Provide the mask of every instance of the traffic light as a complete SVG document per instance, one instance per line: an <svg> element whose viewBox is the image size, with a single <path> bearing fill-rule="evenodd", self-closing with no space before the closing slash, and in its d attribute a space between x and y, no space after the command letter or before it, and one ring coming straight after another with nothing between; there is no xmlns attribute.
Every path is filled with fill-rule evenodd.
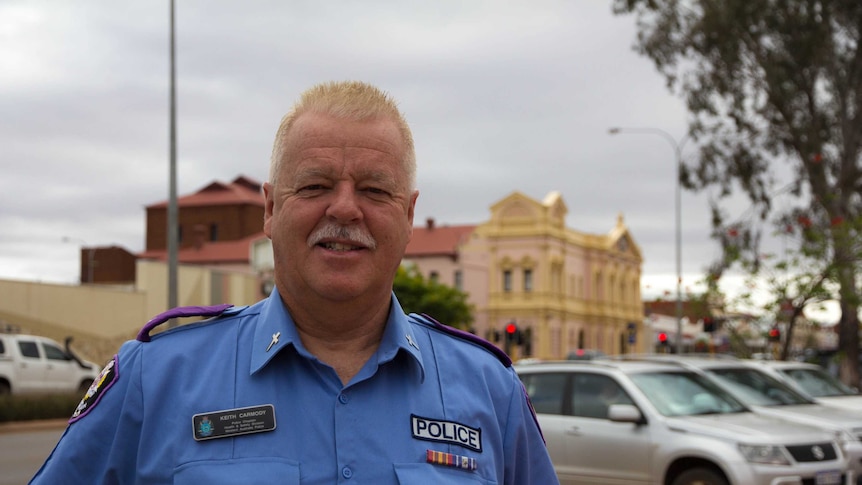
<svg viewBox="0 0 862 485"><path fill-rule="evenodd" d="M781 333L779 328L774 326L768 332L768 340L771 342L779 342L781 338Z"/></svg>
<svg viewBox="0 0 862 485"><path fill-rule="evenodd" d="M703 318L703 331L707 333L713 333L716 329L715 320L711 317L708 316Z"/></svg>
<svg viewBox="0 0 862 485"><path fill-rule="evenodd" d="M504 327L506 342L512 344L521 345L521 334L515 322L510 322Z"/></svg>
<svg viewBox="0 0 862 485"><path fill-rule="evenodd" d="M658 334L658 340L659 344L663 346L667 346L668 344L668 335L664 332L662 332Z"/></svg>

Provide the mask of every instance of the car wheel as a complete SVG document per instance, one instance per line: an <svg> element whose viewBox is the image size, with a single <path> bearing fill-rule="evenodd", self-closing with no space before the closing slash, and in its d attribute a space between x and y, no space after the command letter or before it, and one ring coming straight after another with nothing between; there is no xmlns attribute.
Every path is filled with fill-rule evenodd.
<svg viewBox="0 0 862 485"><path fill-rule="evenodd" d="M78 389L79 392L84 392L84 393L88 391L93 382L93 380L89 379L82 381Z"/></svg>
<svg viewBox="0 0 862 485"><path fill-rule="evenodd" d="M6 395L10 395L11 393L11 389L8 383L4 382L0 382L0 396Z"/></svg>
<svg viewBox="0 0 862 485"><path fill-rule="evenodd" d="M695 468L686 471L677 476L672 485L729 485L725 477L719 473L713 470L705 468Z"/></svg>

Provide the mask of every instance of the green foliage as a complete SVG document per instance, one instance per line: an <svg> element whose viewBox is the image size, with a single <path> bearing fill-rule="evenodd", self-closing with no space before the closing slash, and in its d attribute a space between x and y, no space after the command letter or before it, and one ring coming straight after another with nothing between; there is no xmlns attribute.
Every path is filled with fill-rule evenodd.
<svg viewBox="0 0 862 485"><path fill-rule="evenodd" d="M689 136L701 146L698 156L687 162L681 171L681 183L691 190L717 189L712 197L714 237L722 244L723 256L711 269L714 280L734 264L757 274L761 260L760 248L764 225L770 224L796 236L795 255L818 264L804 272L797 289L776 287L776 295L807 300L815 292L831 291L842 307L840 346L850 363L857 362L860 292L857 281L862 265L862 162L862 53L859 40L862 33L862 1L846 0L614 0L614 12L638 16L637 50L652 60L669 85L685 99L690 113ZM722 204L725 198L741 191L751 202L751 211L731 222ZM844 382L859 382L859 372L855 365L841 367ZM778 173L789 178L789 184L778 187ZM807 265L788 262L788 269Z"/></svg>
<svg viewBox="0 0 862 485"><path fill-rule="evenodd" d="M0 396L0 422L7 422L52 419L68 419L73 413L82 398L82 394L78 393L68 394L9 395Z"/></svg>
<svg viewBox="0 0 862 485"><path fill-rule="evenodd" d="M403 266L398 268L393 285L393 289L406 313L424 313L445 324L462 329L468 330L473 321L472 307L467 303L467 294L449 286L425 279L421 273L414 267L404 268Z"/></svg>

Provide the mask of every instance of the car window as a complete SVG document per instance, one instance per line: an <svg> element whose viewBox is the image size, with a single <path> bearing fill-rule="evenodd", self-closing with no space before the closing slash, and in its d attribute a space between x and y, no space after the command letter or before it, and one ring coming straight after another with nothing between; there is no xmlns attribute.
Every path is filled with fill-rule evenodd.
<svg viewBox="0 0 862 485"><path fill-rule="evenodd" d="M769 375L754 369L729 367L709 369L709 373L716 376L735 391L746 401L750 404L766 406L808 404L812 402L787 385Z"/></svg>
<svg viewBox="0 0 862 485"><path fill-rule="evenodd" d="M18 346L20 351L23 357L30 358L39 358L39 352L38 347L35 341L18 340Z"/></svg>
<svg viewBox="0 0 862 485"><path fill-rule="evenodd" d="M666 416L682 416L704 414L713 414L739 412L746 411L745 407L725 391L705 377L691 372L646 372L631 374L631 379L656 408L658 412Z"/></svg>
<svg viewBox="0 0 862 485"><path fill-rule="evenodd" d="M532 373L519 376L521 379L529 396L535 412L545 414L555 414L559 415L563 414L563 401L568 374L564 373Z"/></svg>
<svg viewBox="0 0 862 485"><path fill-rule="evenodd" d="M1 338L0 341L0 355L2 355L6 353L5 347L5 343Z"/></svg>
<svg viewBox="0 0 862 485"><path fill-rule="evenodd" d="M824 397L848 395L853 395L857 394L854 390L826 372L820 369L800 368L788 368L779 370L785 375L800 386L804 390L809 394L815 397Z"/></svg>
<svg viewBox="0 0 862 485"><path fill-rule="evenodd" d="M612 378L606 375L586 373L579 373L574 375L574 380L571 392L572 412L573 416L607 419L610 405L615 404L633 404L633 402L621 386Z"/></svg>
<svg viewBox="0 0 862 485"><path fill-rule="evenodd" d="M44 348L46 358L50 360L57 360L66 361L70 360L69 356L60 348L54 345L47 343L43 343L43 350Z"/></svg>

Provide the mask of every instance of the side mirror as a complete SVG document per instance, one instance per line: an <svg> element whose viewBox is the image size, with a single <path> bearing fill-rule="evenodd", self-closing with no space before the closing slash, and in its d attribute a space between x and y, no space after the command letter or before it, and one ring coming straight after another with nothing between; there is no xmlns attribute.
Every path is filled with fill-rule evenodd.
<svg viewBox="0 0 862 485"><path fill-rule="evenodd" d="M641 424L646 422L638 408L636 406L628 404L612 404L608 410L608 417L611 421L618 422L625 422Z"/></svg>

